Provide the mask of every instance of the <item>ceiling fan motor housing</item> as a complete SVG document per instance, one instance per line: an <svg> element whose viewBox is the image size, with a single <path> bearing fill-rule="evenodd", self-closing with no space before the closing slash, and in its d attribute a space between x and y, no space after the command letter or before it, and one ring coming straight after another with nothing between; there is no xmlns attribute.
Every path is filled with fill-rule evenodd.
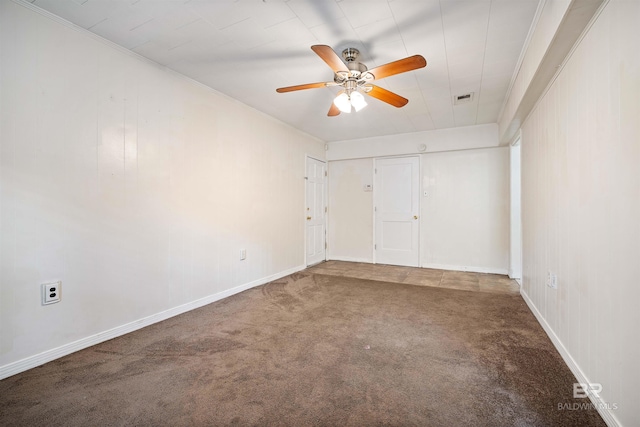
<svg viewBox="0 0 640 427"><path fill-rule="evenodd" d="M343 50L342 55L346 62L352 62L356 61L358 57L360 52L357 49L353 48L347 48Z"/></svg>
<svg viewBox="0 0 640 427"><path fill-rule="evenodd" d="M367 71L367 67L363 64L359 62L349 62L347 65L350 71L350 76L357 79L365 72Z"/></svg>
<svg viewBox="0 0 640 427"><path fill-rule="evenodd" d="M362 74L368 70L366 66L358 61L357 60L360 53L357 49L353 48L348 48L342 51L342 55L346 63L349 72L345 79L355 79L357 80L361 78Z"/></svg>

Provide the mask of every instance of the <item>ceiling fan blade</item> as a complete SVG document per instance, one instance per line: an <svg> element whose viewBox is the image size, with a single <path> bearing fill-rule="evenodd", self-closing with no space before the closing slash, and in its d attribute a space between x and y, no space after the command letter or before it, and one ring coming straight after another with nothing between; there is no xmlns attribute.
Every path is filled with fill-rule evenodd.
<svg viewBox="0 0 640 427"><path fill-rule="evenodd" d="M366 92L368 95L387 103L394 106L398 108L402 107L408 103L408 99L400 96L379 86L371 85L372 89L368 92Z"/></svg>
<svg viewBox="0 0 640 427"><path fill-rule="evenodd" d="M379 80L386 77L406 72L425 67L427 65L425 58L420 55L416 55L409 57L376 67L368 71L368 72L372 74L376 80Z"/></svg>
<svg viewBox="0 0 640 427"><path fill-rule="evenodd" d="M338 107L332 102L329 110L327 115L331 117L334 116L336 116L340 114L340 111Z"/></svg>
<svg viewBox="0 0 640 427"><path fill-rule="evenodd" d="M330 46L324 45L314 45L310 47L317 55L327 63L332 70L336 73L340 71L347 72L349 71L345 64Z"/></svg>
<svg viewBox="0 0 640 427"><path fill-rule="evenodd" d="M327 82L319 82L317 83L313 83L284 87L276 89L276 92L281 93L282 93L301 90L317 88L322 88L327 86Z"/></svg>

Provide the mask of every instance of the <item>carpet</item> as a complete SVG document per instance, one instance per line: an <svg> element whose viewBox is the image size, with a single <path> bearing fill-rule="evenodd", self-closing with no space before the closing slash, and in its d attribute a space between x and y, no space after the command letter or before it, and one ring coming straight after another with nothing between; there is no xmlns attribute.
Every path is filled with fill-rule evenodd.
<svg viewBox="0 0 640 427"><path fill-rule="evenodd" d="M304 426L605 426L596 410L561 410L559 405L587 402L571 397L576 380L520 296L474 292L300 272L247 291L0 381L0 425L60 426L181 425Z"/></svg>

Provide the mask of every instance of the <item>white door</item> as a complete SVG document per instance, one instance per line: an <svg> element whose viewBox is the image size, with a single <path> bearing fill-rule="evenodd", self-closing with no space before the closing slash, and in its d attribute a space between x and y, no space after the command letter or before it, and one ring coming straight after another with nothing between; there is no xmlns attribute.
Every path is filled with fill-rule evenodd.
<svg viewBox="0 0 640 427"><path fill-rule="evenodd" d="M374 202L375 226L375 259L376 263L419 267L419 157L405 157L403 158L376 159L375 166Z"/></svg>
<svg viewBox="0 0 640 427"><path fill-rule="evenodd" d="M326 199L326 163L309 157L308 156L306 170L306 265L312 265L324 261L326 257L325 233Z"/></svg>

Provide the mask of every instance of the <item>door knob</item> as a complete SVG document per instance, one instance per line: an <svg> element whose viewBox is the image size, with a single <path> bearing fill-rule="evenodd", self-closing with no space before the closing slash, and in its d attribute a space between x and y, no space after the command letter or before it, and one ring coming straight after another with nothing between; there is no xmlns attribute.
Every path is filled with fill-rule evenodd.
<svg viewBox="0 0 640 427"><path fill-rule="evenodd" d="M311 216L307 216L306 220L307 218L307 220L311 220Z"/></svg>
<svg viewBox="0 0 640 427"><path fill-rule="evenodd" d="M414 220L418 219L418 217L419 216L415 215L413 217Z"/></svg>

